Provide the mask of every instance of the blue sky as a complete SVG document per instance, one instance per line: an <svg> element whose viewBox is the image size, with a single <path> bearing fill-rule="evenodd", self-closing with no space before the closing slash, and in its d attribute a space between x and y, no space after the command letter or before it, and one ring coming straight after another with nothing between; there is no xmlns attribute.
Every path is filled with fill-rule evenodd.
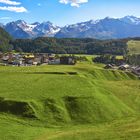
<svg viewBox="0 0 140 140"><path fill-rule="evenodd" d="M58 25L63 26L63 25L75 23L92 19L98 19L103 18L108 16L111 17L122 17L128 15L133 15L139 17L140 17L140 0L0 0L0 21L1 23L5 23L10 21L14 21L20 19L22 19L30 23L38 21L40 22L45 21L50 21Z"/></svg>

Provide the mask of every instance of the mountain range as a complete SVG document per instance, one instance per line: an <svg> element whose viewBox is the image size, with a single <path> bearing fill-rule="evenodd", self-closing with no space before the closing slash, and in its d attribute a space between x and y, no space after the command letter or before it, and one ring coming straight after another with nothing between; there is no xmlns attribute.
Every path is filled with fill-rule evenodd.
<svg viewBox="0 0 140 140"><path fill-rule="evenodd" d="M122 18L113 18L107 17L103 19L97 20L92 20L75 24L69 25L63 26L65 27L60 27L48 21L49 22L45 22L41 23L37 22L30 24L22 20L19 20L7 23L6 25L0 24L1 27L3 28L11 35L15 38L29 38L44 37L48 37L67 38L87 38L106 39L111 39L133 37L140 37L140 18L138 18L134 16L126 16Z"/></svg>
<svg viewBox="0 0 140 140"><path fill-rule="evenodd" d="M54 25L50 22L45 22L41 23L37 22L30 24L29 24L26 22L22 20L18 20L13 22L8 23L5 25L1 25L1 27L2 27L11 35L15 38L35 38L41 36L46 36L53 37L60 29L60 27Z"/></svg>

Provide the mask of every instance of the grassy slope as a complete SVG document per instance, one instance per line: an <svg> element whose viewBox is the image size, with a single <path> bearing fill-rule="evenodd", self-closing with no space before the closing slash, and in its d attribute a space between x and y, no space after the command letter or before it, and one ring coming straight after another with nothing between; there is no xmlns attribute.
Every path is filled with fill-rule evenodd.
<svg viewBox="0 0 140 140"><path fill-rule="evenodd" d="M128 41L127 45L128 43L128 49L130 54L140 54L140 41L136 41L133 40L129 41Z"/></svg>
<svg viewBox="0 0 140 140"><path fill-rule="evenodd" d="M67 128L55 129L50 131L50 129L47 129L45 133L36 139L37 140L139 140L140 136L140 121L133 118L124 120L115 121L111 123L107 123L103 125L98 125L94 126L90 125L74 126Z"/></svg>
<svg viewBox="0 0 140 140"><path fill-rule="evenodd" d="M54 66L32 67L0 67L0 97L3 97L7 100L22 101L29 103L33 109L37 118L32 119L30 118L24 118L21 116L9 115L1 113L0 118L0 125L2 129L0 132L0 138L8 140L25 139L23 140L38 139L42 140L49 139L61 139L62 140L67 138L68 140L75 139L81 140L100 139L115 139L126 138L132 134L128 139L139 137L140 127L140 123L138 119L140 111L139 95L140 91L140 83L135 76L129 73L125 73L120 71L103 70L100 65L93 65L86 63L82 63L75 66ZM47 73L52 72L63 72L66 74L59 74ZM67 72L77 72L77 75L71 75ZM120 123L116 120L125 120ZM46 132L42 135L40 134L45 131ZM71 126L67 128L65 125ZM120 133L125 130L125 133ZM128 128L129 125L133 127ZM37 137L37 135L41 135L41 136Z"/></svg>
<svg viewBox="0 0 140 140"><path fill-rule="evenodd" d="M1 115L0 118L0 139L3 140L32 140L39 136L37 135L42 135L46 130L45 128L36 126L35 125L33 126L28 123L28 124L24 122L20 121L20 123L18 120L14 119L14 116L10 117L5 117L5 115Z"/></svg>

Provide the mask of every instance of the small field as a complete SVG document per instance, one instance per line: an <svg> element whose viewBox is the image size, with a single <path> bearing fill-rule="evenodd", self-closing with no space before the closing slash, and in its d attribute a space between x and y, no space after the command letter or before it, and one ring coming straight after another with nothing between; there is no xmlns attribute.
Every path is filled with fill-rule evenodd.
<svg viewBox="0 0 140 140"><path fill-rule="evenodd" d="M76 66L57 65L22 67L8 67L0 66L0 135L0 139L5 140L140 140L140 123L139 119L140 115L140 83L137 77L131 73L115 70L104 70L103 65L91 63L91 56L88 56L89 62L79 62Z"/></svg>
<svg viewBox="0 0 140 140"><path fill-rule="evenodd" d="M140 41L136 41L132 40L130 41L128 41L127 46L128 44L128 48L129 54L140 54Z"/></svg>

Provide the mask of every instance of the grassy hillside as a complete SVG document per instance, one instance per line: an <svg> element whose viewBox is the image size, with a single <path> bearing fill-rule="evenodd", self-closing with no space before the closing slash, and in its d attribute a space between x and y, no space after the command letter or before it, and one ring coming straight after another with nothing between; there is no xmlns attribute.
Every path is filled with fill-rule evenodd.
<svg viewBox="0 0 140 140"><path fill-rule="evenodd" d="M140 109L140 105L139 101L140 97L140 82L132 73L127 72L108 70L104 70L101 65L94 64L88 63L79 63L74 66L66 66L62 65L58 66L48 65L50 66L28 67L0 67L0 115L0 138L8 140L49 140L47 139L56 140L72 140L70 139L79 140L90 140L98 139L102 140L123 139L138 139L140 135L140 124L139 119Z"/></svg>
<svg viewBox="0 0 140 140"><path fill-rule="evenodd" d="M133 40L129 40L131 41L128 41L127 46L128 44L128 50L130 54L140 54L140 41Z"/></svg>

